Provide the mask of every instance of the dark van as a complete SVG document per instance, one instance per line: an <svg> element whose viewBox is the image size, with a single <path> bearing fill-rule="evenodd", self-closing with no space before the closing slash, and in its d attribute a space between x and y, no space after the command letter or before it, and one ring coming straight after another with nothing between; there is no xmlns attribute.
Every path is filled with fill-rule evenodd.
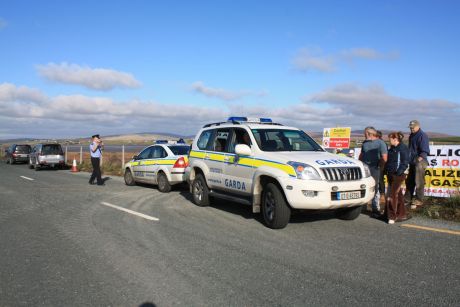
<svg viewBox="0 0 460 307"><path fill-rule="evenodd" d="M23 162L27 163L29 160L29 155L31 151L31 146L26 144L12 144L6 151L6 157L7 161L6 162L10 164L13 164L17 162Z"/></svg>

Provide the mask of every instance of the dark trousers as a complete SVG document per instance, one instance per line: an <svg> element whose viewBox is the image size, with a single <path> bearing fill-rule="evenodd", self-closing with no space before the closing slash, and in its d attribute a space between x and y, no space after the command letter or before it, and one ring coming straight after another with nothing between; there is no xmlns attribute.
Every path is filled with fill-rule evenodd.
<svg viewBox="0 0 460 307"><path fill-rule="evenodd" d="M97 184L99 185L103 184L102 178L101 177L100 162L100 158L97 158L91 157L91 161L93 169L93 171L89 181L90 184L94 183L94 180L97 179Z"/></svg>
<svg viewBox="0 0 460 307"><path fill-rule="evenodd" d="M385 181L384 176L385 178L385 172L383 171L380 172L379 185L379 191L381 196L384 195L385 195ZM387 175L387 179L388 181L388 177Z"/></svg>
<svg viewBox="0 0 460 307"><path fill-rule="evenodd" d="M409 173L406 180L406 189L405 198L408 203L412 200L415 190L415 199L422 201L424 196L425 176L425 169L427 168L428 164L425 160L420 161L415 162L417 163L409 165Z"/></svg>
<svg viewBox="0 0 460 307"><path fill-rule="evenodd" d="M406 218L406 211L404 203L404 198L401 187L402 183L406 178L405 174L398 176L395 174L389 175L387 177L389 181L390 192L390 196L386 203L386 209L385 209L387 217L390 220L402 219Z"/></svg>

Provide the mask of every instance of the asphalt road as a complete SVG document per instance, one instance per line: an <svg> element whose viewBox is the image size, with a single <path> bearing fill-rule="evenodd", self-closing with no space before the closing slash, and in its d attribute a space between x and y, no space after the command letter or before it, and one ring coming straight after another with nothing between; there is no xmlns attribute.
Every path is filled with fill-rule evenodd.
<svg viewBox="0 0 460 307"><path fill-rule="evenodd" d="M103 187L88 185L88 174L65 171L32 171L25 166L0 164L0 306L142 306L172 306L228 306L369 305L458 306L460 299L460 236L388 225L362 214L355 222L338 220L327 214L294 216L287 228L280 230L267 229L247 206L219 202L208 208L197 207L190 201L187 189L176 189L168 194L162 194L153 187L143 186L127 187L119 178L109 179ZM115 208L111 204L159 219L147 219Z"/></svg>

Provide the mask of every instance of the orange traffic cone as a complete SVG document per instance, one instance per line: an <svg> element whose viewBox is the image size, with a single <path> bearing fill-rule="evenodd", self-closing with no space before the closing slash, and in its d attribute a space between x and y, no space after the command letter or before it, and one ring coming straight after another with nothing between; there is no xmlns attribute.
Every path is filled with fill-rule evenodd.
<svg viewBox="0 0 460 307"><path fill-rule="evenodd" d="M72 172L79 172L78 168L77 167L76 159L74 157L72 166L71 171Z"/></svg>

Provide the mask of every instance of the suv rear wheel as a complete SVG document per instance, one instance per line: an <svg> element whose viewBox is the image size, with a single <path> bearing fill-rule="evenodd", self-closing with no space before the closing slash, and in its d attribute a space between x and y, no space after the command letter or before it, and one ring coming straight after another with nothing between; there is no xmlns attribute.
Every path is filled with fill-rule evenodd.
<svg viewBox="0 0 460 307"><path fill-rule="evenodd" d="M262 213L264 222L269 228L276 229L280 229L286 227L289 221L291 215L291 211L285 199L283 194L277 185L273 183L268 183L264 189L262 201Z"/></svg>
<svg viewBox="0 0 460 307"><path fill-rule="evenodd" d="M170 192L171 188L171 186L168 181L166 174L162 172L160 172L159 171L157 179L159 192L166 193Z"/></svg>
<svg viewBox="0 0 460 307"><path fill-rule="evenodd" d="M210 202L209 199L209 190L204 177L202 174L197 174L192 184L192 188L193 202L197 205L203 207L208 206Z"/></svg>
<svg viewBox="0 0 460 307"><path fill-rule="evenodd" d="M362 210L362 206L356 206L358 207L354 207L341 209L336 210L335 213L336 217L343 220L353 220L357 218L360 214Z"/></svg>

